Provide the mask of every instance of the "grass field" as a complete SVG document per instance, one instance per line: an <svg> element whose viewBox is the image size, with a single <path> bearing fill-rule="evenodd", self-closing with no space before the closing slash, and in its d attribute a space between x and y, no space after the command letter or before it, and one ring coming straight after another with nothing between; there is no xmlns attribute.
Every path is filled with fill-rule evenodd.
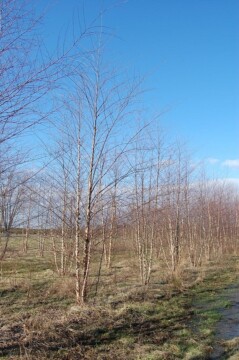
<svg viewBox="0 0 239 360"><path fill-rule="evenodd" d="M224 265L212 262L199 269L185 267L181 269L180 276L172 278L161 262L155 264L150 285L146 287L136 285L137 272L136 261L132 254L126 252L114 255L113 266L109 271L103 265L97 297L95 297L95 279L98 269L93 267L90 303L82 307L76 305L74 295L74 276L70 273L62 278L54 271L54 262L47 246L43 258L38 254L36 237L31 239L30 248L27 254L22 253L20 238L12 239L10 250L5 260L1 262L0 295L0 357L8 359L137 359L151 360L160 359L209 359L213 348L215 325L220 318L221 310L231 305L229 301L224 299L223 292L232 283L238 282L239 259L235 257L225 260Z"/></svg>

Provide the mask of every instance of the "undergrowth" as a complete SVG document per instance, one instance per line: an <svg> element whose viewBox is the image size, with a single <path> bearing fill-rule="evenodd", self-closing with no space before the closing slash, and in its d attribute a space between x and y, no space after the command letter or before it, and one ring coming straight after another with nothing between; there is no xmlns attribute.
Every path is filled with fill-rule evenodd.
<svg viewBox="0 0 239 360"><path fill-rule="evenodd" d="M184 268L179 275L172 277L168 275L158 278L156 270L151 283L148 287L134 285L128 281L116 283L114 268L109 273L105 271L103 279L109 286L102 286L96 300L93 295L88 305L80 307L74 303L74 280L72 276L60 277L56 275L47 259L35 258L28 264L25 258L11 265L12 260L8 259L2 268L0 299L0 357L11 359L57 359L61 360L72 359L140 359L145 360L168 359L208 359L212 350L215 325L220 317L221 310L231 305L222 296L223 290L231 283L236 282L237 270L237 259L231 260L223 268L214 262L200 270ZM123 277L124 265L117 272L118 279Z"/></svg>

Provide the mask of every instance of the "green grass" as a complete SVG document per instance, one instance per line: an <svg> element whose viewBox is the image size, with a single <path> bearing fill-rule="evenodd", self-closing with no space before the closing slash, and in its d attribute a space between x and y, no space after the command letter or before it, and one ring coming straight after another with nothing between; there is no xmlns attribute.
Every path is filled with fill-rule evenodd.
<svg viewBox="0 0 239 360"><path fill-rule="evenodd" d="M34 237L34 247L30 248L29 252L26 256L20 252L16 255L9 256L2 264L0 283L0 312L2 337L7 339L5 344L1 345L0 358L25 359L117 359L140 359L144 360L169 359L202 359L207 357L213 343L215 326L220 317L221 310L232 305L229 300L222 297L224 289L237 280L237 258L227 262L223 268L214 263L204 268L202 277L202 269L185 269L180 278L170 278L160 263L155 266L150 287L136 286L137 274L135 270L135 260L125 255L114 256L114 265L110 271L103 267L98 297L94 299L94 276L91 277L92 285L91 302L85 307L75 306L74 291L74 276L59 277L54 270L53 262L47 252L43 258L38 255ZM92 274L97 274L97 267L94 263ZM20 335L21 343L19 343L18 335Z"/></svg>

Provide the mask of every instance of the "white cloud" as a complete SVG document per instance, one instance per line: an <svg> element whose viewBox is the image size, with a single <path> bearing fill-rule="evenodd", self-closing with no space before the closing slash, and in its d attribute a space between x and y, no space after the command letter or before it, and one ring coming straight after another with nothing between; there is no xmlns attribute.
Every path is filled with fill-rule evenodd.
<svg viewBox="0 0 239 360"><path fill-rule="evenodd" d="M211 185L213 187L218 185L223 187L225 186L230 188L231 187L235 189L239 189L239 178L218 178L213 180L209 180L205 183L209 186L210 189Z"/></svg>
<svg viewBox="0 0 239 360"><path fill-rule="evenodd" d="M226 166L232 168L239 168L239 159L232 159L234 160L230 159L232 160L226 160L221 164L224 166Z"/></svg>
<svg viewBox="0 0 239 360"><path fill-rule="evenodd" d="M219 159L215 158L207 158L206 161L211 164L215 164L219 162Z"/></svg>
<svg viewBox="0 0 239 360"><path fill-rule="evenodd" d="M227 185L232 186L235 188L239 189L239 178L214 178L216 179L207 180L204 184L210 188L211 186L215 186L219 185L223 186ZM197 181L195 182L193 182L191 186L197 188L200 183Z"/></svg>
<svg viewBox="0 0 239 360"><path fill-rule="evenodd" d="M225 181L232 184L239 186L239 178L227 178Z"/></svg>
<svg viewBox="0 0 239 360"><path fill-rule="evenodd" d="M220 178L216 180L213 181L221 183L222 184L229 184L239 186L239 178Z"/></svg>

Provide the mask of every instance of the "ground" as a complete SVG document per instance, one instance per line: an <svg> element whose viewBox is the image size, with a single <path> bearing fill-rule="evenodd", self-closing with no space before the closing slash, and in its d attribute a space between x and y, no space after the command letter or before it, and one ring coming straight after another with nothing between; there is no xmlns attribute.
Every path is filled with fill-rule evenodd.
<svg viewBox="0 0 239 360"><path fill-rule="evenodd" d="M54 270L54 265L49 256L42 257L32 253L14 253L1 263L0 306L0 357L8 359L103 359L139 359L145 360L168 359L216 359L216 350L220 342L221 350L220 359L236 359L235 354L238 348L238 341L225 342L221 344L221 340L215 337L216 326L224 311L232 306L230 299L225 295L233 284L238 284L239 257L230 257L222 262L209 262L199 269L190 268L185 265L178 274L173 277L162 270L162 265L155 265L150 286L141 286L136 284L135 258L114 257L112 270L103 269L98 295L94 297L95 290L92 282L91 296L87 305L81 307L75 303L74 290L74 277L71 273L64 277L59 277ZM129 277L130 269L133 276Z"/></svg>

